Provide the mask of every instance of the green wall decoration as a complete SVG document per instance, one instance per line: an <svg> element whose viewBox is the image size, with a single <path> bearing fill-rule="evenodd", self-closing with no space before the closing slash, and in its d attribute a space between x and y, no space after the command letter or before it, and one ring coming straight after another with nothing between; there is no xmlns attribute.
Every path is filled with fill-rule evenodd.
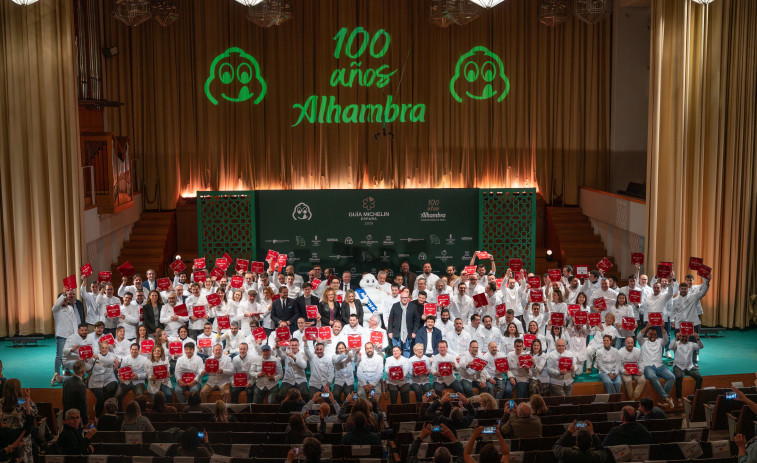
<svg viewBox="0 0 757 463"><path fill-rule="evenodd" d="M227 252L234 258L255 259L256 253L255 191L197 191L197 198L199 255L213 261ZM234 268L233 262L230 268Z"/></svg>
<svg viewBox="0 0 757 463"><path fill-rule="evenodd" d="M496 102L501 102L509 92L510 88L509 80L505 74L503 62L499 56L483 46L476 46L459 58L456 64L455 72L450 82L450 93L456 101L463 103L462 94L474 100L486 100L496 97Z"/></svg>
<svg viewBox="0 0 757 463"><path fill-rule="evenodd" d="M237 103L246 101L255 97L254 104L260 103L266 95L267 87L265 80L261 76L260 66L255 58L238 47L232 47L215 57L210 66L209 73L204 86L204 90L207 97L214 105L218 105L218 99L213 93L220 92L220 97L228 101Z"/></svg>
<svg viewBox="0 0 757 463"><path fill-rule="evenodd" d="M493 255L496 263L498 276L503 276L508 267L509 259L514 258L520 258L523 262L523 267L528 272L535 272L536 228L536 198L537 194L535 188L523 188L519 189L479 189L479 225L481 250L487 251Z"/></svg>

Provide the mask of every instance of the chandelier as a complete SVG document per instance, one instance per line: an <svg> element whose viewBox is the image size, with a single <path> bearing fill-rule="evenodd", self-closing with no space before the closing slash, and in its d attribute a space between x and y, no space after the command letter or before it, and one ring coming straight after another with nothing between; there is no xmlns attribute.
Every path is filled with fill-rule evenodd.
<svg viewBox="0 0 757 463"><path fill-rule="evenodd" d="M112 0L112 16L127 25L133 27L148 21L152 17L151 8L151 0Z"/></svg>
<svg viewBox="0 0 757 463"><path fill-rule="evenodd" d="M289 20L292 16L292 0L263 0L249 7L246 16L248 20L262 27L268 27L277 26ZM256 1L254 0L245 0L248 1Z"/></svg>
<svg viewBox="0 0 757 463"><path fill-rule="evenodd" d="M10 0L17 4L23 6L27 6L37 2L39 0Z"/></svg>
<svg viewBox="0 0 757 463"><path fill-rule="evenodd" d="M179 18L176 0L153 0L152 11L153 18L162 26L165 27L171 24Z"/></svg>
<svg viewBox="0 0 757 463"><path fill-rule="evenodd" d="M260 3L265 0L234 0L237 2L247 7L252 6L254 6Z"/></svg>
<svg viewBox="0 0 757 463"><path fill-rule="evenodd" d="M708 5L714 1L715 0L691 0L699 4Z"/></svg>
<svg viewBox="0 0 757 463"><path fill-rule="evenodd" d="M589 24L594 24L604 19L612 13L613 9L613 0L573 0L573 12L576 17Z"/></svg>
<svg viewBox="0 0 757 463"><path fill-rule="evenodd" d="M463 25L475 20L484 10L479 6L470 0L430 0L427 19L434 24L441 27L446 27L452 24Z"/></svg>
<svg viewBox="0 0 757 463"><path fill-rule="evenodd" d="M566 21L569 19L569 0L540 0L538 15L538 20L542 23L548 26L553 27Z"/></svg>
<svg viewBox="0 0 757 463"><path fill-rule="evenodd" d="M485 8L492 8L500 3L501 3L505 0L470 0L473 2Z"/></svg>

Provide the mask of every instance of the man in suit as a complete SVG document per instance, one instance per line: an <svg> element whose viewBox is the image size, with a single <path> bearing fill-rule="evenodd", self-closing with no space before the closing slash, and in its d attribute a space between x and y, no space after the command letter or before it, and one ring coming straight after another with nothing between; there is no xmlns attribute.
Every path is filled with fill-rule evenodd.
<svg viewBox="0 0 757 463"><path fill-rule="evenodd" d="M392 345L401 346L404 357L409 358L411 354L417 331L420 326L420 320L416 307L410 300L410 292L406 287L401 294L400 301L394 304L390 312L388 334L392 341Z"/></svg>
<svg viewBox="0 0 757 463"><path fill-rule="evenodd" d="M351 280L351 271L344 271L341 284L341 290L345 292L345 293L349 290L354 290L359 286Z"/></svg>
<svg viewBox="0 0 757 463"><path fill-rule="evenodd" d="M305 319L306 326L314 326L317 322L317 318L308 318L306 307L310 305L314 305L317 307L320 301L312 292L312 284L308 282L303 284L302 287L303 295L299 296L295 301L297 309L298 316Z"/></svg>
<svg viewBox="0 0 757 463"><path fill-rule="evenodd" d="M63 414L72 409L76 409L80 411L81 417L83 422L88 422L87 391L87 385L83 382L83 377L86 371L86 364L84 360L77 360L73 366L73 371L74 375L63 382L62 395Z"/></svg>
<svg viewBox="0 0 757 463"><path fill-rule="evenodd" d="M279 294L280 298L273 302L271 312L271 316L274 326L279 326L282 321L286 322L292 333L297 329L297 324L298 312L295 304L295 300L288 298L288 288L285 286L281 286Z"/></svg>
<svg viewBox="0 0 757 463"><path fill-rule="evenodd" d="M142 287L147 289L147 293L153 290L157 290L157 284L156 273L154 269L148 269L146 273L147 280L142 282Z"/></svg>
<svg viewBox="0 0 757 463"><path fill-rule="evenodd" d="M424 347L424 354L429 357L438 354L438 344L443 338L442 331L435 327L435 316L427 316L425 326L422 326L416 333L414 344L422 344Z"/></svg>
<svg viewBox="0 0 757 463"><path fill-rule="evenodd" d="M398 274L403 276L404 280L404 285L412 290L414 287L417 276L415 273L411 272L410 273L409 264L406 260L401 263L400 271Z"/></svg>

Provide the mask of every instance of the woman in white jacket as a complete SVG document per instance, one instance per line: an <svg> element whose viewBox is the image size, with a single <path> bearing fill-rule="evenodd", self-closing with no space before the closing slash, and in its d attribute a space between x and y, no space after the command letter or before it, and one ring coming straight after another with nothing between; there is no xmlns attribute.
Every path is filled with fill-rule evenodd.
<svg viewBox="0 0 757 463"><path fill-rule="evenodd" d="M345 343L340 341L336 347L336 354L332 358L335 370L334 386L332 390L335 400L339 402L343 401L342 394L346 397L354 391L355 375L355 365L354 361L355 351L347 349Z"/></svg>
<svg viewBox="0 0 757 463"><path fill-rule="evenodd" d="M145 365L145 369L148 376L147 387L147 392L152 395L160 391L164 393L167 403L170 403L172 398L172 386L170 376L170 362L166 358L164 349L160 345L156 345L153 349L149 358ZM166 366L166 377L162 379L158 379L154 370L158 366Z"/></svg>

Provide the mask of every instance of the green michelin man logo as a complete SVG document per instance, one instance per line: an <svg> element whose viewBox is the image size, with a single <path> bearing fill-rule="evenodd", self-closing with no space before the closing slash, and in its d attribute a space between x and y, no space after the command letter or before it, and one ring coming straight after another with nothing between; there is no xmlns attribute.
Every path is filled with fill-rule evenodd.
<svg viewBox="0 0 757 463"><path fill-rule="evenodd" d="M208 77L205 83L204 89L207 97L214 105L218 105L218 99L213 94L220 91L221 98L234 103L247 101L255 97L254 104L258 104L264 98L267 88L266 83L261 76L259 65L255 58L237 47L231 47L216 57L211 64Z"/></svg>
<svg viewBox="0 0 757 463"><path fill-rule="evenodd" d="M485 100L496 97L496 102L501 102L509 92L510 86L509 80L504 72L504 65L499 56L482 46L476 46L460 57L456 64L455 73L450 82L450 91L454 99L462 103L461 93L474 100Z"/></svg>

